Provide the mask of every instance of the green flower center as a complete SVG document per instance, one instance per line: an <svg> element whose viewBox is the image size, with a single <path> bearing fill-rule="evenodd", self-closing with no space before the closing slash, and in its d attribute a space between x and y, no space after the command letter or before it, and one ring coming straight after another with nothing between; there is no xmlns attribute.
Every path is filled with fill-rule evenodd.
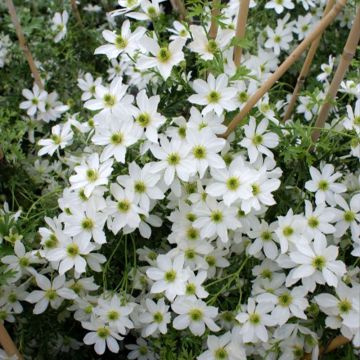
<svg viewBox="0 0 360 360"><path fill-rule="evenodd" d="M153 314L153 318L154 322L159 323L161 323L163 320L163 314L160 312L156 312Z"/></svg>
<svg viewBox="0 0 360 360"><path fill-rule="evenodd" d="M93 182L95 182L98 178L99 176L97 171L93 169L88 169L86 172L86 176L88 180L88 181Z"/></svg>
<svg viewBox="0 0 360 360"><path fill-rule="evenodd" d="M198 239L199 235L199 231L195 228L191 227L189 227L186 232L186 234L187 238L191 240L194 240Z"/></svg>
<svg viewBox="0 0 360 360"><path fill-rule="evenodd" d="M117 311L113 310L109 311L107 314L107 318L111 321L115 321L119 319L119 313Z"/></svg>
<svg viewBox="0 0 360 360"><path fill-rule="evenodd" d="M150 121L150 115L146 113L142 113L136 118L136 122L142 127L145 127L149 125Z"/></svg>
<svg viewBox="0 0 360 360"><path fill-rule="evenodd" d="M210 217L212 222L217 223L218 223L222 222L223 218L223 213L219 210L214 210L213 212L212 210Z"/></svg>
<svg viewBox="0 0 360 360"><path fill-rule="evenodd" d="M15 293L10 293L8 297L8 302L13 304L14 303L17 301L17 297Z"/></svg>
<svg viewBox="0 0 360 360"><path fill-rule="evenodd" d="M191 213L187 213L186 218L188 221L193 222L195 221L197 217L196 216L195 214Z"/></svg>
<svg viewBox="0 0 360 360"><path fill-rule="evenodd" d="M199 160L206 158L206 148L204 146L198 145L199 146L195 146L192 151L195 158Z"/></svg>
<svg viewBox="0 0 360 360"><path fill-rule="evenodd" d="M124 138L123 134L119 132L118 133L114 133L111 135L111 139L110 140L113 145L119 145L123 142Z"/></svg>
<svg viewBox="0 0 360 360"><path fill-rule="evenodd" d="M33 105L37 105L39 102L40 101L36 98L33 98L31 101L31 102Z"/></svg>
<svg viewBox="0 0 360 360"><path fill-rule="evenodd" d="M309 218L308 221L308 225L312 228L317 228L319 225L319 220L315 217L313 216Z"/></svg>
<svg viewBox="0 0 360 360"><path fill-rule="evenodd" d="M61 143L61 137L57 135L53 134L54 135L50 135L52 136L50 137L52 141L53 141L55 145L60 145Z"/></svg>
<svg viewBox="0 0 360 360"><path fill-rule="evenodd" d="M174 166L178 165L180 163L180 159L181 159L178 153L173 153L169 154L167 158L167 163L168 161L169 165Z"/></svg>
<svg viewBox="0 0 360 360"><path fill-rule="evenodd" d="M184 127L179 127L178 130L178 134L181 138L185 138L186 136L186 128Z"/></svg>
<svg viewBox="0 0 360 360"><path fill-rule="evenodd" d="M142 181L137 181L136 183L135 181L134 188L135 192L140 193L144 193L146 190L146 186L144 182Z"/></svg>
<svg viewBox="0 0 360 360"><path fill-rule="evenodd" d="M194 295L196 292L196 286L194 284L190 283L186 285L186 294L189 295Z"/></svg>
<svg viewBox="0 0 360 360"><path fill-rule="evenodd" d="M354 124L356 125L360 125L360 116L355 116L354 119Z"/></svg>
<svg viewBox="0 0 360 360"><path fill-rule="evenodd" d="M57 295L56 291L52 289L48 289L47 291L46 289L45 296L46 298L51 301L54 300L56 300L54 299L58 296Z"/></svg>
<svg viewBox="0 0 360 360"><path fill-rule="evenodd" d="M107 107L112 107L114 106L116 101L115 96L114 96L110 94L106 94L103 99L104 102Z"/></svg>
<svg viewBox="0 0 360 360"><path fill-rule="evenodd" d="M82 221L81 225L84 230L89 230L93 229L94 225L93 221L91 220L93 219L88 218L84 218Z"/></svg>
<svg viewBox="0 0 360 360"><path fill-rule="evenodd" d="M294 229L292 227L288 226L286 226L286 228L285 226L283 230L283 234L286 238L287 237L291 236L294 232Z"/></svg>
<svg viewBox="0 0 360 360"><path fill-rule="evenodd" d="M227 179L226 184L227 188L231 191L235 191L239 188L240 184L240 182L238 178L236 177L231 177Z"/></svg>
<svg viewBox="0 0 360 360"><path fill-rule="evenodd" d="M269 269L266 269L262 270L262 271L260 275L263 279L272 279L272 273Z"/></svg>
<svg viewBox="0 0 360 360"><path fill-rule="evenodd" d="M227 351L223 348L219 348L215 351L214 355L215 359L218 360L224 360L228 359L228 356Z"/></svg>
<svg viewBox="0 0 360 360"><path fill-rule="evenodd" d="M127 48L126 47L128 43L129 42L120 35L117 35L115 40L115 44L116 48L121 49Z"/></svg>
<svg viewBox="0 0 360 360"><path fill-rule="evenodd" d="M325 267L326 263L326 258L323 256L319 255L315 257L314 257L312 261L312 265L315 269L320 271Z"/></svg>
<svg viewBox="0 0 360 360"><path fill-rule="evenodd" d="M127 200L123 200L118 202L118 207L117 205L119 212L125 213L129 211L131 205L129 201Z"/></svg>
<svg viewBox="0 0 360 360"><path fill-rule="evenodd" d="M352 309L352 305L350 301L346 299L342 300L338 303L338 308L340 313L342 314L347 313Z"/></svg>
<svg viewBox="0 0 360 360"><path fill-rule="evenodd" d="M325 180L320 180L318 184L318 188L323 191L324 191L328 190L329 186L328 182Z"/></svg>
<svg viewBox="0 0 360 360"><path fill-rule="evenodd" d="M44 246L45 244L45 247L49 249L54 248L55 248L58 243L58 240L56 236L54 235L56 234L51 234L47 240L46 239Z"/></svg>
<svg viewBox="0 0 360 360"><path fill-rule="evenodd" d="M252 184L252 194L255 196L259 195L261 191L259 186L256 184Z"/></svg>
<svg viewBox="0 0 360 360"><path fill-rule="evenodd" d="M272 239L272 235L271 232L267 231L265 231L261 233L261 236L260 236L263 241L270 241Z"/></svg>
<svg viewBox="0 0 360 360"><path fill-rule="evenodd" d="M263 137L262 136L258 134L259 135L255 135L252 140L253 144L257 146L257 145L261 145L263 141Z"/></svg>
<svg viewBox="0 0 360 360"><path fill-rule="evenodd" d="M250 323L254 325L258 325L259 324L261 319L259 314L255 313L251 313L253 314L250 314L249 319Z"/></svg>
<svg viewBox="0 0 360 360"><path fill-rule="evenodd" d="M276 35L274 38L274 42L276 43L280 43L282 38L280 37L282 36Z"/></svg>
<svg viewBox="0 0 360 360"><path fill-rule="evenodd" d="M281 294L278 298L278 302L280 306L284 307L288 307L292 302L292 297L290 293L284 292L286 293Z"/></svg>
<svg viewBox="0 0 360 360"><path fill-rule="evenodd" d="M156 16L157 14L155 7L151 6L149 6L147 10L147 14L152 18Z"/></svg>
<svg viewBox="0 0 360 360"><path fill-rule="evenodd" d="M19 263L21 267L25 267L29 266L30 262L28 258L24 257L23 257L19 259Z"/></svg>
<svg viewBox="0 0 360 360"><path fill-rule="evenodd" d="M349 210L345 212L343 216L345 221L348 222L353 222L355 219L355 213Z"/></svg>
<svg viewBox="0 0 360 360"><path fill-rule="evenodd" d="M195 251L192 249L187 249L185 252L185 257L190 260L194 259L196 255Z"/></svg>
<svg viewBox="0 0 360 360"><path fill-rule="evenodd" d="M205 259L207 263L210 267L214 267L216 264L216 258L214 256L210 255L207 255Z"/></svg>
<svg viewBox="0 0 360 360"><path fill-rule="evenodd" d="M198 309L194 308L196 309L191 309L189 312L189 316L192 321L200 321L203 317L203 312L199 309Z"/></svg>
<svg viewBox="0 0 360 360"><path fill-rule="evenodd" d="M171 54L167 47L162 47L159 51L158 56L158 60L163 63L165 63L169 61L171 57Z"/></svg>
<svg viewBox="0 0 360 360"><path fill-rule="evenodd" d="M166 272L164 277L166 282L174 282L176 278L176 272L174 270L170 270Z"/></svg>
<svg viewBox="0 0 360 360"><path fill-rule="evenodd" d="M212 54L216 52L218 48L218 46L215 40L211 39L208 42L207 46L207 50L211 53L212 53Z"/></svg>
<svg viewBox="0 0 360 360"><path fill-rule="evenodd" d="M241 91L238 95L238 99L240 103L243 103L247 101L248 100L248 96L247 92L243 91Z"/></svg>
<svg viewBox="0 0 360 360"><path fill-rule="evenodd" d="M207 99L209 103L218 103L221 98L221 94L213 90L214 91L212 91L207 95Z"/></svg>
<svg viewBox="0 0 360 360"><path fill-rule="evenodd" d="M144 345L142 346L140 346L138 350L140 354L140 355L144 355L148 354L148 348Z"/></svg>
<svg viewBox="0 0 360 360"><path fill-rule="evenodd" d="M66 251L68 255L68 256L73 257L77 257L75 256L79 255L79 248L77 244L71 244L67 246Z"/></svg>
<svg viewBox="0 0 360 360"><path fill-rule="evenodd" d="M106 339L110 334L110 332L108 328L103 327L98 329L97 328L97 333L98 337L102 339Z"/></svg>

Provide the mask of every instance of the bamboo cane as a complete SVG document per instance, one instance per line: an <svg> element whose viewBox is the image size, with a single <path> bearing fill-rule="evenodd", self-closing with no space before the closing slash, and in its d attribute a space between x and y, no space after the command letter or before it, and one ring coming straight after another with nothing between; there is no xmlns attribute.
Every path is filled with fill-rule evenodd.
<svg viewBox="0 0 360 360"><path fill-rule="evenodd" d="M80 14L76 1L77 0L71 0L71 4L72 10L76 18L79 25L82 26L83 26L82 20Z"/></svg>
<svg viewBox="0 0 360 360"><path fill-rule="evenodd" d="M330 341L330 342L326 348L322 347L320 348L319 352L319 356L329 353L350 342L351 341L347 338L341 335L339 335ZM310 360L311 358L311 354L307 353L306 353L303 358L303 360Z"/></svg>
<svg viewBox="0 0 360 360"><path fill-rule="evenodd" d="M236 31L236 38L239 39L243 39L245 35L246 25L248 14L250 0L240 0L240 4L239 6L237 22ZM240 65L242 53L242 48L239 46L235 46L234 49L234 54L233 56L235 65L238 67Z"/></svg>
<svg viewBox="0 0 360 360"><path fill-rule="evenodd" d="M19 21L17 16L15 7L12 0L6 0L7 5L12 22L15 28L19 43L20 47L22 50L26 58L31 72L37 85L43 90L43 85L41 79L40 74L37 68L30 50L28 46L22 30L21 25Z"/></svg>
<svg viewBox="0 0 360 360"><path fill-rule="evenodd" d="M356 51L356 49L360 40L360 6L359 6L348 37L345 45L341 59L329 88L326 96L325 101L320 110L319 114L315 123L315 128L312 133L312 141L316 142L320 135L320 131L324 126L329 114L331 107L332 101L334 100L341 82L344 78L346 72Z"/></svg>
<svg viewBox="0 0 360 360"><path fill-rule="evenodd" d="M22 360L23 359L21 355L4 326L3 324L0 324L0 343L3 348L7 354L8 356L16 355L18 360Z"/></svg>
<svg viewBox="0 0 360 360"><path fill-rule="evenodd" d="M306 78L309 73L311 66L313 60L315 55L321 39L321 35L313 41L310 48L302 68L300 73L290 101L284 116L283 120L285 121L289 119L296 103L298 95L301 90ZM333 6L336 0L328 0L327 4L324 10L323 17L326 16Z"/></svg>
<svg viewBox="0 0 360 360"><path fill-rule="evenodd" d="M179 12L179 16L180 20L185 20L186 16L186 8L182 0L171 0L172 7Z"/></svg>
<svg viewBox="0 0 360 360"><path fill-rule="evenodd" d="M220 15L220 7L221 1L219 0L212 0L211 11L211 24L209 32L209 36L211 39L215 39L217 35L218 29L218 25L216 17Z"/></svg>
<svg viewBox="0 0 360 360"><path fill-rule="evenodd" d="M235 116L228 126L224 134L219 136L226 138L230 134L262 97L274 84L288 69L301 55L312 42L326 29L339 13L346 4L347 0L338 0L330 12L320 21L316 27L297 47L279 67L263 84L250 98L238 115Z"/></svg>

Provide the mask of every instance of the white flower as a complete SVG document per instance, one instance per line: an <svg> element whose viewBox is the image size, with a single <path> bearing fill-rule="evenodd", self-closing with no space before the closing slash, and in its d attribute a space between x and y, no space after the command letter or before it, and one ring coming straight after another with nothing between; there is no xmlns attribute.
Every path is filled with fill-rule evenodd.
<svg viewBox="0 0 360 360"><path fill-rule="evenodd" d="M191 38L191 36L188 30L184 24L178 21L174 21L173 24L173 28L166 29L174 35L170 35L170 40L174 40L180 37L181 38L186 40Z"/></svg>
<svg viewBox="0 0 360 360"><path fill-rule="evenodd" d="M204 129L203 131L195 131L189 128L186 134L186 139L191 149L188 157L192 163L194 167L199 174L199 178L203 178L208 167L217 169L221 169L226 167L225 163L221 156L217 154L224 148L226 140L217 137L209 130Z"/></svg>
<svg viewBox="0 0 360 360"><path fill-rule="evenodd" d="M191 107L190 112L190 117L187 123L188 129L195 129L199 131L203 130L208 129L216 135L224 133L227 127L223 124L223 116L218 116L214 111L210 112L203 116L200 111L195 107Z"/></svg>
<svg viewBox="0 0 360 360"><path fill-rule="evenodd" d="M197 275L193 274L188 280L186 286L186 295L194 295L198 298L205 298L210 294L203 288L202 284L207 278L207 272L202 270L198 271Z"/></svg>
<svg viewBox="0 0 360 360"><path fill-rule="evenodd" d="M55 277L52 282L45 276L40 274L36 274L35 279L38 286L41 290L35 290L28 295L25 300L33 304L36 303L36 304L33 310L33 314L40 314L44 312L47 308L50 302L51 307L55 309L59 308L64 299L74 300L77 296L74 291L70 289L65 286L65 275Z"/></svg>
<svg viewBox="0 0 360 360"><path fill-rule="evenodd" d="M75 189L84 188L84 193L86 197L89 197L96 187L101 185L105 185L109 182L109 177L113 169L112 166L113 162L112 158L100 164L98 153L94 153L82 161L81 165L76 166L74 169L76 171L76 175L70 176L71 189Z"/></svg>
<svg viewBox="0 0 360 360"><path fill-rule="evenodd" d="M123 53L123 52L132 56L139 47L139 41L143 36L147 30L145 28L140 26L136 28L134 32L131 32L129 20L125 20L122 25L121 30L119 35L114 32L109 30L103 30L102 35L109 44L103 45L95 49L94 54L105 54L110 60L117 58L119 54Z"/></svg>
<svg viewBox="0 0 360 360"><path fill-rule="evenodd" d="M99 298L97 306L94 309L94 313L103 321L109 323L112 329L116 329L118 333L122 335L126 334L128 329L132 329L134 326L133 322L129 318L129 316L132 312L134 308L135 304L133 303L128 303L123 305L120 297L115 294L109 298Z"/></svg>
<svg viewBox="0 0 360 360"><path fill-rule="evenodd" d="M256 240L247 248L249 255L254 255L258 254L262 249L266 257L273 260L277 257L279 252L275 242L273 238L273 234L276 226L275 222L269 225L266 221L262 220L261 224L257 218L256 225L252 230L247 233L249 237Z"/></svg>
<svg viewBox="0 0 360 360"><path fill-rule="evenodd" d="M49 261L60 261L58 272L61 276L71 269L75 268L76 273L81 274L86 271L86 260L83 258L96 248L96 247L87 240L82 237L78 237L73 239L65 238L60 242L60 246L56 248L52 249L47 252L46 257Z"/></svg>
<svg viewBox="0 0 360 360"><path fill-rule="evenodd" d="M335 200L337 205L343 209L337 211L335 220L337 221L335 225L336 231L334 235L335 237L339 238L343 236L348 228L350 228L352 235L359 234L360 212L360 194L355 194L351 199L349 204L339 195L335 195Z"/></svg>
<svg viewBox="0 0 360 360"><path fill-rule="evenodd" d="M38 86L37 84L34 84L32 91L25 89L22 90L22 94L27 100L23 102L20 103L20 109L22 109L27 110L27 114L30 116L35 116L35 115L37 111L41 112L45 112L45 102L47 98L48 94L45 90L41 90Z"/></svg>
<svg viewBox="0 0 360 360"><path fill-rule="evenodd" d="M147 343L143 338L139 337L136 341L136 344L132 344L126 345L124 346L128 349L131 350L127 356L130 360L134 359L141 360L157 360L158 358L155 354L155 353L151 351Z"/></svg>
<svg viewBox="0 0 360 360"><path fill-rule="evenodd" d="M218 51L221 51L225 49L234 35L234 30L227 29L225 30L219 28L215 39L209 39L203 27L196 25L191 25L190 30L193 40L188 46L191 51L198 53L203 60L211 60L214 58L214 54Z"/></svg>
<svg viewBox="0 0 360 360"><path fill-rule="evenodd" d="M167 255L158 255L157 260L157 267L152 267L147 270L146 273L149 278L155 281L151 288L151 293L160 293L165 292L165 296L172 302L177 295L185 295L186 289L186 282L190 276L190 272L186 269L184 269L184 254L179 254L173 260Z"/></svg>
<svg viewBox="0 0 360 360"><path fill-rule="evenodd" d="M283 12L285 8L288 9L294 9L295 6L291 0L270 0L272 1L267 1L265 7L267 9L274 9L277 14L281 14Z"/></svg>
<svg viewBox="0 0 360 360"><path fill-rule="evenodd" d="M193 296L188 297L177 297L175 301L172 304L172 309L176 314L180 314L173 321L173 327L178 330L182 330L189 327L190 330L194 335L199 336L203 335L207 326L211 331L215 332L221 330L216 324L213 319L217 316L218 312L218 308L211 306L207 306L205 302Z"/></svg>
<svg viewBox="0 0 360 360"><path fill-rule="evenodd" d="M269 157L273 158L273 153L269 149L275 148L279 142L279 138L277 134L270 132L265 133L268 126L268 119L263 119L256 127L256 122L255 118L251 117L249 121L249 124L244 126L245 138L238 144L247 149L250 161L250 163L254 163L260 154L264 154Z"/></svg>
<svg viewBox="0 0 360 360"><path fill-rule="evenodd" d="M228 332L220 336L209 335L207 339L207 350L197 357L197 360L218 360L222 359L231 360L246 360L246 355L245 350L236 344L236 340L234 341L232 340L232 336L230 332Z"/></svg>
<svg viewBox="0 0 360 360"><path fill-rule="evenodd" d="M326 63L321 65L321 69L323 72L321 73L316 77L318 81L319 81L323 82L327 80L328 76L330 76L332 72L334 65L334 59L330 54L329 58L329 62L327 65Z"/></svg>
<svg viewBox="0 0 360 360"><path fill-rule="evenodd" d="M266 49L267 48L272 48L274 52L277 56L280 55L281 50L289 50L290 46L290 42L293 40L292 31L292 23L285 24L290 19L290 14L287 14L285 17L277 22L277 26L274 30L268 26L266 28L267 36L268 38L264 45Z"/></svg>
<svg viewBox="0 0 360 360"><path fill-rule="evenodd" d="M71 144L73 136L73 133L69 122L67 122L62 126L59 124L52 127L52 134L49 139L43 139L39 140L38 144L43 147L39 150L38 155L41 156L46 154L53 155L58 148L63 149L67 146Z"/></svg>
<svg viewBox="0 0 360 360"><path fill-rule="evenodd" d="M289 318L294 316L306 320L307 318L304 312L309 304L306 298L307 292L305 288L301 286L294 288L290 290L283 287L276 290L274 294L269 292L258 295L256 299L259 304L266 303L272 304L274 307L271 314L275 322L280 326L285 324L289 319Z"/></svg>
<svg viewBox="0 0 360 360"><path fill-rule="evenodd" d="M105 351L107 346L112 353L118 353L119 349L119 346L116 340L121 340L124 338L119 335L108 325L103 321L99 319L94 317L90 322L82 322L83 329L84 328L91 331L86 334L83 340L86 345L90 345L94 344L95 351L98 355L102 355Z"/></svg>
<svg viewBox="0 0 360 360"><path fill-rule="evenodd" d="M147 212L150 210L150 206L151 200L160 200L164 198L164 194L162 190L157 185L160 179L160 175L152 173L151 165L147 164L141 169L135 162L129 163L129 175L121 175L117 177L117 182L128 190L134 192L134 202L139 204L142 209Z"/></svg>
<svg viewBox="0 0 360 360"><path fill-rule="evenodd" d="M268 341L268 334L266 326L271 326L275 325L275 321L272 316L268 314L272 309L274 307L270 304L265 303L256 305L254 298L249 298L247 307L245 306L244 312L240 312L235 318L241 323L240 333L242 337L243 342L246 343L251 342L255 343L259 341L266 342Z"/></svg>
<svg viewBox="0 0 360 360"><path fill-rule="evenodd" d="M100 161L104 161L114 157L117 162L124 163L127 150L128 147L136 143L141 138L141 130L135 127L133 122L130 116L124 115L121 118L117 116L112 115L105 119L95 128L95 133L92 138L92 142L97 145L101 145L105 146L100 157Z"/></svg>
<svg viewBox="0 0 360 360"><path fill-rule="evenodd" d="M305 183L305 188L311 192L315 192L316 205L326 202L330 205L334 205L334 194L338 194L342 193L346 191L346 186L340 183L334 182L343 175L339 172L334 172L334 166L331 164L327 164L323 167L321 172L314 167L310 167L310 172L312 179Z"/></svg>
<svg viewBox="0 0 360 360"><path fill-rule="evenodd" d="M140 214L146 214L146 212L137 206L134 200L135 193L127 189L124 190L121 186L116 183L112 183L110 186L110 191L112 195L116 201L108 200L107 205L107 210L111 217L108 221L108 227L112 230L114 234L117 234L123 227L128 226L132 229L134 229L138 227L141 221Z"/></svg>
<svg viewBox="0 0 360 360"><path fill-rule="evenodd" d="M136 65L139 70L147 70L150 68L156 67L162 77L166 80L170 76L173 66L178 65L184 58L184 54L182 50L184 46L185 42L181 37L171 42L166 46L160 47L157 41L149 37L145 36L141 39L141 43L147 51L151 53L152 56L148 56L142 55L137 62Z"/></svg>
<svg viewBox="0 0 360 360"><path fill-rule="evenodd" d="M16 240L14 246L14 255L6 255L1 258L1 262L7 265L7 270L16 272L10 280L14 282L22 277L24 273L30 274L34 271L31 265L35 263L39 262L39 260L34 253L30 252L26 252L25 246L20 240Z"/></svg>
<svg viewBox="0 0 360 360"><path fill-rule="evenodd" d="M299 15L297 19L296 25L294 29L294 31L298 36L298 40L303 40L308 34L312 28L312 23L314 22L314 18L312 14L310 13L309 13L304 16Z"/></svg>
<svg viewBox="0 0 360 360"><path fill-rule="evenodd" d="M189 102L203 106L205 106L201 113L205 115L214 109L217 115L220 115L226 110L230 111L235 110L237 106L235 101L236 91L234 88L228 87L228 78L225 74L221 74L216 78L210 73L208 77L207 82L201 79L198 79L193 82L193 88L196 93L195 95L191 95L188 99Z"/></svg>
<svg viewBox="0 0 360 360"><path fill-rule="evenodd" d="M160 114L157 110L160 100L160 96L158 95L148 98L144 89L137 94L136 100L138 108L134 112L134 126L141 131L141 136L144 132L146 137L149 141L157 143L158 139L158 129L166 122L166 118Z"/></svg>
<svg viewBox="0 0 360 360"><path fill-rule="evenodd" d="M190 150L188 145L177 139L173 139L170 143L166 137L160 137L160 145L154 145L151 147L151 151L155 157L161 161L152 164L152 172L155 173L164 172L164 181L166 185L170 186L173 182L176 174L180 179L184 181L188 181L190 176L195 170L192 166L191 161L187 157Z"/></svg>
<svg viewBox="0 0 360 360"><path fill-rule="evenodd" d="M221 197L226 205L229 206L238 200L245 200L249 199L253 196L251 182L257 179L258 174L255 170L248 167L240 156L239 156L233 160L228 168L222 169L211 169L211 173L213 180L206 188L206 192L213 197Z"/></svg>
<svg viewBox="0 0 360 360"><path fill-rule="evenodd" d="M84 209L78 209L70 216L66 217L64 233L70 236L80 238L84 242L89 242L93 238L96 243L101 244L106 243L106 239L105 234L103 230L104 225L106 221L107 215L101 212L97 211L92 204Z"/></svg>
<svg viewBox="0 0 360 360"><path fill-rule="evenodd" d="M347 112L347 116L343 121L343 125L346 129L351 130L355 130L359 135L360 133L360 99L358 99L355 104L354 109L349 105L346 106Z"/></svg>
<svg viewBox="0 0 360 360"><path fill-rule="evenodd" d="M333 245L327 246L326 238L321 237L319 238L315 238L313 242L309 243L295 243L297 251L290 252L289 257L296 267L289 272L286 282L286 286L290 286L294 284L299 280L302 279L303 284L309 291L313 291L316 283L324 284L324 280L330 286L336 287L338 283L338 279L345 274L346 270L345 264L341 261L336 259L338 255L338 248Z"/></svg>
<svg viewBox="0 0 360 360"><path fill-rule="evenodd" d="M99 77L94 80L92 75L90 73L86 73L83 78L78 78L77 83L78 81L78 86L83 92L81 99L82 101L86 101L93 97L94 97L96 89L97 86L101 84L102 80L100 77Z"/></svg>
<svg viewBox="0 0 360 360"><path fill-rule="evenodd" d="M129 5L125 5L123 0L121 6L125 6L129 9L132 9L137 7L140 5L142 12L130 12L126 14L126 16L137 20L144 21L155 21L162 11L160 6L160 2L164 1L162 0L151 0L153 1L145 0L135 0L134 2Z"/></svg>
<svg viewBox="0 0 360 360"><path fill-rule="evenodd" d="M139 321L147 325L142 329L142 336L146 337L152 335L158 331L162 334L167 334L167 326L171 321L171 316L169 312L169 307L165 303L164 298L162 298L156 303L150 299L145 299L146 312L139 315Z"/></svg>
<svg viewBox="0 0 360 360"><path fill-rule="evenodd" d="M67 27L66 27L68 20L69 16L66 10L65 9L62 13L56 12L53 17L52 20L51 30L55 33L54 42L57 43L61 41L66 35L67 31Z"/></svg>
<svg viewBox="0 0 360 360"><path fill-rule="evenodd" d="M226 243L229 240L228 235L228 230L234 230L242 225L240 223L236 218L238 210L234 207L227 207L224 202L217 202L214 198L207 197L206 202L195 208L194 212L197 217L193 224L194 227L200 229L201 237L210 238L214 236L219 236L222 242Z"/></svg>

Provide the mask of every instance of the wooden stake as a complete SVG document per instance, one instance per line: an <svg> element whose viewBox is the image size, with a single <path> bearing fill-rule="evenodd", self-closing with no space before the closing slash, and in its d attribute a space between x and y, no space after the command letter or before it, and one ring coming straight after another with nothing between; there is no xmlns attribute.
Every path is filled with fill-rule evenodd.
<svg viewBox="0 0 360 360"><path fill-rule="evenodd" d="M217 35L218 29L218 24L216 18L216 17L220 15L220 7L221 1L219 0L212 0L211 11L211 24L209 32L209 36L211 39L215 39Z"/></svg>
<svg viewBox="0 0 360 360"><path fill-rule="evenodd" d="M82 26L83 26L82 20L80 14L76 1L77 0L71 0L71 4L72 10L76 18L79 25Z"/></svg>
<svg viewBox="0 0 360 360"><path fill-rule="evenodd" d="M238 115L235 116L228 126L226 132L220 136L226 138L231 133L262 97L274 84L288 69L301 55L312 42L326 29L346 4L347 0L338 0L330 12L320 21L316 27L297 47L279 67L263 84L250 98Z"/></svg>
<svg viewBox="0 0 360 360"><path fill-rule="evenodd" d="M319 356L329 353L346 344L350 342L351 341L347 338L341 335L340 335L331 340L331 341L326 348L322 347L320 347L319 352ZM311 354L307 353L306 353L303 358L303 360L311 360Z"/></svg>
<svg viewBox="0 0 360 360"><path fill-rule="evenodd" d="M315 124L315 128L312 133L312 141L316 142L320 135L320 131L324 126L329 114L332 105L332 101L334 100L341 82L344 78L346 72L356 51L360 38L360 6L359 6L348 37L345 45L341 59L329 88L325 100L325 102L322 106L316 121Z"/></svg>
<svg viewBox="0 0 360 360"><path fill-rule="evenodd" d="M11 356L13 355L17 355L18 360L22 360L23 359L21 355L13 341L5 328L3 324L0 324L0 343L3 348L7 354L7 355Z"/></svg>
<svg viewBox="0 0 360 360"><path fill-rule="evenodd" d="M309 73L311 66L313 60L315 55L321 39L321 35L313 41L310 48L302 68L300 73L290 101L284 116L283 120L285 121L289 119L296 103L298 95L301 90L306 78ZM325 6L323 17L326 16L333 6L336 0L328 0L326 7Z"/></svg>
<svg viewBox="0 0 360 360"><path fill-rule="evenodd" d="M178 11L180 20L185 20L186 16L186 8L182 0L170 0L171 4L174 9L174 10Z"/></svg>
<svg viewBox="0 0 360 360"><path fill-rule="evenodd" d="M36 83L40 89L43 89L43 86L39 72L36 66L32 55L28 46L22 30L21 25L19 21L17 16L15 7L12 0L6 0L10 16L13 24L15 28L19 43L20 46L26 58L32 74Z"/></svg>
<svg viewBox="0 0 360 360"><path fill-rule="evenodd" d="M246 26L248 14L250 0L240 0L240 4L239 6L237 22L236 31L236 35L235 35L237 39L243 39L245 35ZM240 65L242 53L242 48L239 46L235 46L234 49L234 62L237 67Z"/></svg>

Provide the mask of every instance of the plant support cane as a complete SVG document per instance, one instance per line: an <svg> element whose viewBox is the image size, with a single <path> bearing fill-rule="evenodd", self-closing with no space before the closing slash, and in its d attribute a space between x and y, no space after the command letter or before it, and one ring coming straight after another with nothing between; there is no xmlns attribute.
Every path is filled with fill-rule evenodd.
<svg viewBox="0 0 360 360"><path fill-rule="evenodd" d="M83 25L80 14L76 1L77 0L71 0L71 4L72 10L76 18L79 25L82 26L83 26Z"/></svg>
<svg viewBox="0 0 360 360"><path fill-rule="evenodd" d="M347 40L344 49L341 59L334 76L329 88L325 100L325 102L322 106L316 121L314 130L312 133L312 141L316 142L320 135L321 128L323 128L328 117L331 108L331 104L335 97L341 82L344 78L346 72L356 51L356 49L360 39L360 6L359 6L354 20Z"/></svg>
<svg viewBox="0 0 360 360"><path fill-rule="evenodd" d="M347 338L341 335L338 336L331 340L327 347L321 347L319 351L319 355L321 356L321 355L329 353L350 342L351 341ZM311 354L308 353L307 352L303 358L303 360L310 360L311 358Z"/></svg>
<svg viewBox="0 0 360 360"><path fill-rule="evenodd" d="M214 0L212 1L211 10L211 24L209 32L209 36L211 39L215 39L217 35L218 29L218 25L216 17L220 15L220 9L221 1L219 0Z"/></svg>
<svg viewBox="0 0 360 360"><path fill-rule="evenodd" d="M250 98L238 115L235 116L228 126L224 134L220 135L222 137L227 138L230 133L235 130L237 126L244 118L262 97L274 84L289 68L301 55L312 42L326 29L339 13L346 4L347 0L339 0L328 14L320 21L316 27L297 47L279 67Z"/></svg>
<svg viewBox="0 0 360 360"><path fill-rule="evenodd" d="M180 21L181 20L185 20L186 14L186 9L184 4L182 0L170 0L172 6L174 10L176 10L179 14Z"/></svg>
<svg viewBox="0 0 360 360"><path fill-rule="evenodd" d="M6 0L10 16L13 24L15 28L19 43L20 46L23 51L26 58L32 74L36 83L42 90L43 86L40 75L26 41L19 21L17 16L15 7L12 0Z"/></svg>
<svg viewBox="0 0 360 360"><path fill-rule="evenodd" d="M236 35L235 35L237 39L243 39L245 35L246 25L248 14L250 0L240 0L236 30ZM242 49L241 46L236 46L235 44L234 51L234 62L237 67L240 65L242 53Z"/></svg>
<svg viewBox="0 0 360 360"><path fill-rule="evenodd" d="M313 41L310 48L302 68L300 73L290 101L286 110L283 120L285 121L289 119L296 103L298 95L302 88L306 78L309 73L311 66L313 60L319 45L321 38L321 34L318 38ZM326 16L333 6L336 0L328 0L326 7L325 6L323 17Z"/></svg>
<svg viewBox="0 0 360 360"><path fill-rule="evenodd" d="M17 348L11 338L4 326L3 324L0 324L0 343L3 348L7 354L7 355L11 356L16 355L18 360L22 360L23 359Z"/></svg>

